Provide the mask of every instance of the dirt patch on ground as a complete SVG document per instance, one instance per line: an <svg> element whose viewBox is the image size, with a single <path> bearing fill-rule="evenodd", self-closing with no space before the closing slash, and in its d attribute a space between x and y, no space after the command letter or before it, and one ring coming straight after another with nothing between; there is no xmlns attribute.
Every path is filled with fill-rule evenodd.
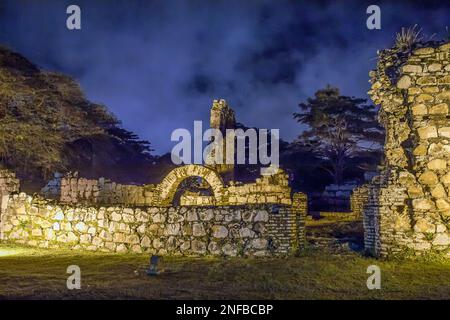
<svg viewBox="0 0 450 320"><path fill-rule="evenodd" d="M308 217L306 224L306 236L308 243L312 246L322 248L328 248L332 250L346 249L358 252L362 252L364 248L364 231L362 219L356 219L353 215L343 213L342 216L337 215L318 217L314 219L312 217Z"/></svg>

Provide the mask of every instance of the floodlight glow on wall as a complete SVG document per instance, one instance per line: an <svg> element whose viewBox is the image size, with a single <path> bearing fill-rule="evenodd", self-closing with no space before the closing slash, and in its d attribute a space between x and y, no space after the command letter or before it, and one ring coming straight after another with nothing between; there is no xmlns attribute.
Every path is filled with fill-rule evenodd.
<svg viewBox="0 0 450 320"><path fill-rule="evenodd" d="M1 249L0 252L0 257L8 256L17 254L18 252L18 251L11 249Z"/></svg>

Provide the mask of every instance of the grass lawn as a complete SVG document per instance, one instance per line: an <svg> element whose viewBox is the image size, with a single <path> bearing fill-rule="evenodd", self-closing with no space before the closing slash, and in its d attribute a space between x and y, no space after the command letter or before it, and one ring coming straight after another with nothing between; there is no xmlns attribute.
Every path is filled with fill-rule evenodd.
<svg viewBox="0 0 450 320"><path fill-rule="evenodd" d="M213 258L194 258L178 257L164 258L161 264L166 271L157 277L148 277L144 271L148 262L148 255L128 255L78 252L65 250L36 249L2 244L0 248L0 298L5 299L166 299L366 299L450 299L450 262L434 261L383 261L364 257L356 253L348 252L339 254L317 249L307 251L300 257L260 259L240 258L225 259ZM366 268L372 264L378 265L382 272L382 290L368 290L366 286ZM82 289L69 291L66 287L67 267L73 264L81 267Z"/></svg>

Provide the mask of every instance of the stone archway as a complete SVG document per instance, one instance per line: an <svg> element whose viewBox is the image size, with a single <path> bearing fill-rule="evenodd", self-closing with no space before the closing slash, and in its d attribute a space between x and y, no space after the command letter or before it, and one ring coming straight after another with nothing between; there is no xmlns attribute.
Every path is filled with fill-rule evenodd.
<svg viewBox="0 0 450 320"><path fill-rule="evenodd" d="M216 203L220 203L222 199L224 188L224 184L222 179L218 173L210 168L200 165L191 164L173 169L157 186L155 190L161 205L168 205L172 204L173 199L178 187L183 180L190 177L199 177L205 180L210 185L213 192Z"/></svg>

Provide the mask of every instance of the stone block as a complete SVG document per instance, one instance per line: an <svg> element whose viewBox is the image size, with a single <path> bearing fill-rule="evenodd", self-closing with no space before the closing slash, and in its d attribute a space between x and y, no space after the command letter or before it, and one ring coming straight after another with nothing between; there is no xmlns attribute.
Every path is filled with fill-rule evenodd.
<svg viewBox="0 0 450 320"><path fill-rule="evenodd" d="M425 139L435 138L438 136L436 127L434 126L431 126L427 127L422 127L417 129L420 139L427 140Z"/></svg>
<svg viewBox="0 0 450 320"><path fill-rule="evenodd" d="M449 246L450 244L450 236L446 233L437 233L432 243L433 245L440 246Z"/></svg>
<svg viewBox="0 0 450 320"><path fill-rule="evenodd" d="M439 131L439 136L441 137L450 138L450 127L441 127L443 128L439 128L438 133Z"/></svg>
<svg viewBox="0 0 450 320"><path fill-rule="evenodd" d="M435 171L444 170L447 168L447 161L443 159L436 159L429 161L427 164L428 169Z"/></svg>
<svg viewBox="0 0 450 320"><path fill-rule="evenodd" d="M412 114L416 116L422 116L427 114L428 113L428 109L426 105L422 103L417 104L413 105L412 110Z"/></svg>
<svg viewBox="0 0 450 320"><path fill-rule="evenodd" d="M204 227L202 223L194 223L193 226L193 233L192 233L194 237L201 237L206 235L206 233Z"/></svg>
<svg viewBox="0 0 450 320"><path fill-rule="evenodd" d="M419 182L426 185L433 185L437 184L439 180L438 179L437 174L432 171L427 170L419 176Z"/></svg>
<svg viewBox="0 0 450 320"><path fill-rule="evenodd" d="M405 75L398 80L397 84L397 88L402 89L408 89L411 85L411 78L409 76Z"/></svg>
<svg viewBox="0 0 450 320"><path fill-rule="evenodd" d="M433 115L435 115L444 114L444 115L448 114L448 107L447 103L442 103L434 105L429 108L429 113Z"/></svg>
<svg viewBox="0 0 450 320"><path fill-rule="evenodd" d="M215 238L226 238L228 235L228 229L224 226L218 225L216 225L212 227L212 236Z"/></svg>

